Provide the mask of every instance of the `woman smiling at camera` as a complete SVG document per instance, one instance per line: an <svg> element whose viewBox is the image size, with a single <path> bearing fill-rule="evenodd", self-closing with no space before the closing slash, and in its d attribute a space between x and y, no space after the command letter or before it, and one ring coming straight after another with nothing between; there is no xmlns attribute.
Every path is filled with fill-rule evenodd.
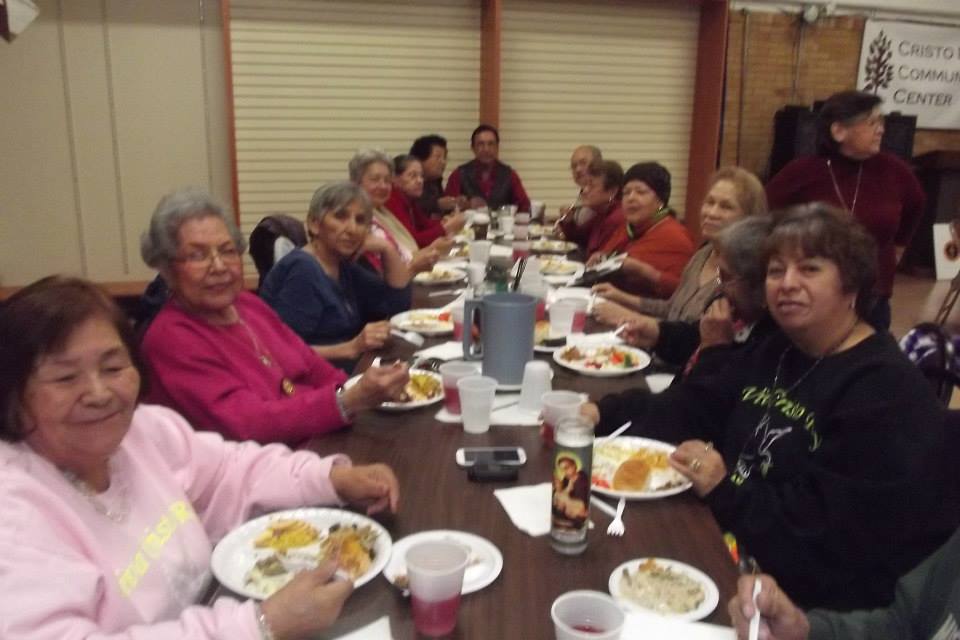
<svg viewBox="0 0 960 640"><path fill-rule="evenodd" d="M143 340L143 353L153 373L149 399L180 411L196 428L220 431L229 438L294 443L347 425L354 414L400 394L409 378L402 365L368 369L356 384L345 390L342 385L347 376L313 351L260 298L242 290L241 257L245 242L224 208L203 190L188 188L170 193L160 201L142 238L141 252L146 264L158 269L171 290L171 297L148 328Z"/></svg>
<svg viewBox="0 0 960 640"><path fill-rule="evenodd" d="M230 443L213 433L196 433L180 415L162 407L138 405L143 379L129 323L108 297L89 282L51 276L11 296L0 310L0 478L4 490L0 502L0 629L5 640L60 640L67 638L258 640L265 637L308 638L333 623L352 588L348 582L329 582L336 567L332 562L297 575L293 581L261 604L221 597L208 607L197 605L211 583L209 567L212 543L258 511L351 501L372 512L397 509L398 487L394 473L386 465L352 466L345 456L320 457L279 446Z"/></svg>
<svg viewBox="0 0 960 640"><path fill-rule="evenodd" d="M637 391L606 397L583 411L599 421L598 433L607 433L627 419L633 419L633 433L680 443L670 464L693 483L693 490L708 503L722 526L734 531L739 543L803 605L842 609L882 606L891 602L895 580L946 540L958 522L954 506L941 503L943 415L929 385L887 334L877 334L862 317L873 303L870 294L876 271L875 247L869 235L845 213L820 205L793 208L776 216L764 249L767 256L766 299L769 311L779 328L749 347L737 350L722 346L704 349L687 380L656 396Z"/></svg>
<svg viewBox="0 0 960 640"><path fill-rule="evenodd" d="M611 253L622 252L628 254L620 271L613 276L613 283L619 288L635 294L661 298L669 298L679 285L681 273L693 252L693 245L685 228L675 218L668 205L671 187L671 178L666 168L655 162L633 164L623 176L621 204L625 221L588 260L588 264L595 264Z"/></svg>
<svg viewBox="0 0 960 640"><path fill-rule="evenodd" d="M306 219L309 241L307 245L288 254L268 272L259 294L299 336L327 359L349 362L348 367L365 352L382 347L389 336L389 317L410 308L411 299L410 274L395 248L383 238L370 234L371 206L367 194L358 186L346 180L321 187L312 198ZM355 264L355 258L361 251L374 251L382 256L383 277Z"/></svg>
<svg viewBox="0 0 960 640"><path fill-rule="evenodd" d="M452 245L452 241L444 237L435 239L427 247L419 248L417 241L405 225L386 206L393 187L393 161L382 151L371 149L361 149L349 162L348 167L350 180L359 186L367 193L373 208L372 233L385 239L395 247L412 275L424 271L429 271L441 255L445 255ZM376 269L382 269L383 258L374 250L365 254Z"/></svg>

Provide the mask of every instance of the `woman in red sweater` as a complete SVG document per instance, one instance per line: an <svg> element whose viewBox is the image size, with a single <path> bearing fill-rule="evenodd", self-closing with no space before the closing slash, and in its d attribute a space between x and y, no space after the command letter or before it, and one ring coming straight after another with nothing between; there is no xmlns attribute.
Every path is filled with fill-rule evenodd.
<svg viewBox="0 0 960 640"><path fill-rule="evenodd" d="M424 176L422 162L413 155L399 155L394 158L394 169L393 188L385 205L413 236L420 248L426 247L439 238L454 234L461 230L466 222L462 212L456 211L440 220L432 219L420 209L417 201L423 193L424 185Z"/></svg>
<svg viewBox="0 0 960 640"><path fill-rule="evenodd" d="M818 155L797 158L784 167L766 186L771 210L809 202L820 201L836 205L850 212L874 238L877 246L878 270L875 292L878 300L866 318L877 330L888 331L890 322L890 306L895 268L904 249L910 241L923 214L926 197L919 182L908 165L892 154L880 150L884 129L884 117L881 110L881 99L873 94L855 91L845 91L833 95L824 104L819 114L818 135Z"/></svg>
<svg viewBox="0 0 960 640"><path fill-rule="evenodd" d="M596 263L609 253L626 252L628 256L619 272L611 280L619 289L648 297L668 298L678 286L683 269L693 253L694 246L684 226L675 219L673 211L667 205L671 188L670 175L666 168L655 162L633 164L624 175L621 204L626 223L619 226L596 253L590 256L588 264Z"/></svg>

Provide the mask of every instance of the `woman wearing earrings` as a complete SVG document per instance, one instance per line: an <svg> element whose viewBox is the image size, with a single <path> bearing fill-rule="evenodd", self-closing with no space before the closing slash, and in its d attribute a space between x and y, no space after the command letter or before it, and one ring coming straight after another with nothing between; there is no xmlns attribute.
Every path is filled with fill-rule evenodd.
<svg viewBox="0 0 960 640"><path fill-rule="evenodd" d="M829 203L849 211L875 239L878 254L877 301L866 319L879 330L888 331L890 323L890 302L896 265L922 218L926 197L919 182L908 165L893 154L880 150L885 127L880 98L873 94L856 91L846 91L831 95L818 114L818 155L798 158L786 165L766 186L771 209L817 201Z"/></svg>
<svg viewBox="0 0 960 640"><path fill-rule="evenodd" d="M886 606L893 598L895 581L943 543L958 525L957 505L944 498L950 453L944 446L944 415L929 384L901 352L889 334L876 332L864 318L876 273L876 251L871 237L844 212L820 204L794 207L776 215L765 246L767 308L777 327L752 345L738 349L720 345L704 349L687 379L656 396L634 389L584 406L584 414L598 421L597 434L608 433L628 419L633 421L632 434L677 442L669 464L691 482L693 491L708 504L721 526L735 534L739 544L803 606L848 609Z"/></svg>
<svg viewBox="0 0 960 640"><path fill-rule="evenodd" d="M655 162L634 164L624 175L622 191L622 208L625 221L589 259L587 264L594 264L610 253L625 252L627 256L622 268L611 280L621 290L650 297L669 298L677 287L684 267L694 252L694 246L684 226L677 221L668 205L671 187L670 175L666 168Z"/></svg>

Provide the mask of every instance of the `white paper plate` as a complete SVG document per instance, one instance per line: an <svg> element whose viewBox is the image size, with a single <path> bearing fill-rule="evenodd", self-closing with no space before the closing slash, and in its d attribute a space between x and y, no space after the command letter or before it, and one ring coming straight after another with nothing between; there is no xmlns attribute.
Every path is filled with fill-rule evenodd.
<svg viewBox="0 0 960 640"><path fill-rule="evenodd" d="M437 381L440 390L438 394L431 398L422 400L413 401L405 403L401 402L382 402L377 408L385 411L396 412L408 411L435 404L443 400L442 383L442 377L438 374L433 372L420 370L411 371L411 375L421 375L430 377ZM361 375L357 375L347 380L344 384L344 388L348 389L359 381Z"/></svg>
<svg viewBox="0 0 960 640"><path fill-rule="evenodd" d="M592 489L596 493L617 498L621 497L631 500L647 500L663 498L681 493L691 488L692 483L672 468L652 470L649 482L651 489L644 491L623 491L610 488L616 468L624 461L613 456L604 455L604 442L595 442L592 475ZM608 442L618 447L634 451L644 448L662 451L668 454L672 453L676 447L669 443L646 438L630 436L620 436ZM597 485L598 480L605 481L608 486Z"/></svg>
<svg viewBox="0 0 960 640"><path fill-rule="evenodd" d="M620 269L622 266L627 256L626 254L618 254L613 256L586 268L586 271L592 273L611 273Z"/></svg>
<svg viewBox="0 0 960 640"><path fill-rule="evenodd" d="M641 558L626 562L617 567L611 574L608 583L609 593L625 608L631 611L659 613L665 617L688 621L695 621L704 618L714 611L719 601L719 590L713 580L704 573L693 567L684 563L673 560L661 558L652 558L658 564L670 568L689 577L699 583L704 591L704 599L697 608L689 612L681 614L657 612L643 607L622 595L620 589L620 583L623 570L627 570L631 573L635 573L638 567L649 558Z"/></svg>
<svg viewBox="0 0 960 640"><path fill-rule="evenodd" d="M620 344L614 345L568 345L562 349L554 350L553 357L554 361L559 365L585 375L595 377L619 377L629 375L645 368L650 364L651 358L645 351L632 347ZM636 364L630 367L597 368L585 366L586 359L569 361L562 358L563 353L576 346L581 352L590 356L596 353L598 349L602 349L614 346L618 351L627 352L633 357Z"/></svg>
<svg viewBox="0 0 960 640"><path fill-rule="evenodd" d="M270 549L258 549L253 546L254 539L262 533L272 521L282 519L296 519L308 522L319 530L322 538L330 526L336 524L347 526L355 524L359 526L370 525L378 534L375 547L376 555L368 571L356 580L354 586L359 588L380 573L389 560L392 544L390 535L379 523L365 516L344 510L328 508L302 508L271 513L249 521L230 532L215 546L211 558L211 569L218 581L233 592L250 598L261 599L270 595L254 589L245 583L246 576L257 560L274 552Z"/></svg>
<svg viewBox="0 0 960 640"><path fill-rule="evenodd" d="M419 273L413 278L413 282L424 285L439 285L456 283L465 279L467 275L464 271L444 265L445 266L435 266L432 271Z"/></svg>
<svg viewBox="0 0 960 640"><path fill-rule="evenodd" d="M464 595L478 591L492 583L499 575L503 566L503 557L498 548L485 538L470 533L453 530L433 530L416 533L403 538L394 543L391 557L383 570L384 577L393 584L397 576L406 573L404 556L410 547L421 542L436 540L448 540L462 544L470 549L470 560L465 572L461 593Z"/></svg>
<svg viewBox="0 0 960 640"><path fill-rule="evenodd" d="M434 336L438 335L453 334L453 324L452 319L440 320L439 315L447 313L449 319L449 311L444 311L437 309L420 309L403 312L393 316L390 320L391 325L405 331L414 331L421 334Z"/></svg>

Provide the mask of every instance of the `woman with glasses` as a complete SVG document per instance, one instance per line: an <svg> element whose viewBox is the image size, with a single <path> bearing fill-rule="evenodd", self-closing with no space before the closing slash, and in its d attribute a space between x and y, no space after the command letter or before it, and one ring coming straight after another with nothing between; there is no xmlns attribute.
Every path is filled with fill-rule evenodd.
<svg viewBox="0 0 960 640"><path fill-rule="evenodd" d="M958 525L957 506L947 499L946 464L954 464L945 450L944 414L928 383L900 351L890 334L877 332L864 320L876 272L876 251L871 237L844 212L818 204L794 207L776 215L764 247L766 307L777 326L763 338L739 350L720 345L701 351L698 363L683 382L655 395L636 390L608 396L582 410L598 423L597 434L608 433L627 420L632 420L631 434L676 442L678 446L669 464L692 483L692 491L710 507L721 526L735 534L739 545L804 606L846 609L886 606L893 598L896 580L942 544Z"/></svg>
<svg viewBox="0 0 960 640"><path fill-rule="evenodd" d="M767 195L772 209L818 201L832 204L850 212L875 239L878 254L877 301L866 319L879 330L888 331L890 323L890 300L896 266L922 218L926 199L923 189L909 166L895 155L880 150L885 127L880 99L874 94L856 91L846 91L831 95L818 114L818 154L794 159L767 183Z"/></svg>
<svg viewBox="0 0 960 640"><path fill-rule="evenodd" d="M172 294L143 337L143 354L152 372L148 400L177 409L196 428L219 431L231 439L294 443L347 425L357 411L371 408L388 399L399 396L409 378L405 366L372 367L349 390L341 387L347 376L318 355L259 298L243 289L241 262L245 241L225 208L202 190L188 187L166 195L157 206L140 244L144 262L160 271Z"/></svg>

